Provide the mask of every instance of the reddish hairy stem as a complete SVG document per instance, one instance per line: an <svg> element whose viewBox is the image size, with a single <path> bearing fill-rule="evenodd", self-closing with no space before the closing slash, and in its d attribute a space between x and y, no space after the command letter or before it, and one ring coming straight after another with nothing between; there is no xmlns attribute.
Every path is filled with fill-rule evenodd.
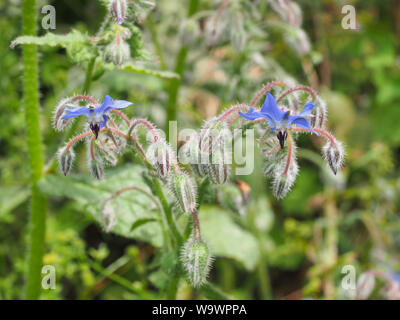
<svg viewBox="0 0 400 320"><path fill-rule="evenodd" d="M151 123L144 119L136 119L134 120L133 120L128 132L129 137L130 136L133 130L138 124L142 124L150 131L153 136L153 137L156 142L159 138L159 136L156 130Z"/></svg>
<svg viewBox="0 0 400 320"><path fill-rule="evenodd" d="M289 89L282 93L280 97L276 100L277 103L281 100L287 95L295 91L300 91L298 90L306 91L314 98L312 99L317 99L317 95L315 91L310 87L306 86L296 86L294 87Z"/></svg>
<svg viewBox="0 0 400 320"><path fill-rule="evenodd" d="M200 229L200 224L199 222L197 210L196 209L192 211L193 224L194 236L195 240L201 240Z"/></svg>
<svg viewBox="0 0 400 320"><path fill-rule="evenodd" d="M331 144L336 145L336 141L334 137L328 132L322 129L318 128L313 128L313 130L323 135L328 139L330 140ZM310 132L310 130L301 128L293 128L290 130L295 131L306 132Z"/></svg>
<svg viewBox="0 0 400 320"><path fill-rule="evenodd" d="M250 106L254 106L257 101L268 91L275 86L279 85L280 86L286 87L286 84L283 82L278 80L278 81L271 82L271 83L263 87L256 95L250 103Z"/></svg>
<svg viewBox="0 0 400 320"><path fill-rule="evenodd" d="M127 124L128 126L130 125L130 121L128 117L122 112L118 110L114 109L112 109L108 112L113 113L114 113L121 117Z"/></svg>
<svg viewBox="0 0 400 320"><path fill-rule="evenodd" d="M71 98L71 101L84 100L90 101L91 102L97 105L100 103L95 99L89 96L85 95L78 95Z"/></svg>

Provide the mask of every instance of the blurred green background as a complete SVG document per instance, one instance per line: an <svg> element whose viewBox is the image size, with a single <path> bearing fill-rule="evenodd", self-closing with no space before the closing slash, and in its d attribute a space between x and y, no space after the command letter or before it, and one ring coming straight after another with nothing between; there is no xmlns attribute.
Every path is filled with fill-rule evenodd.
<svg viewBox="0 0 400 320"><path fill-rule="evenodd" d="M235 182L223 187L215 198L210 195L200 210L202 230L216 257L209 281L232 298L253 299L299 299L304 298L327 299L351 298L342 288L342 266L353 265L358 275L369 270L378 270L394 281L400 270L399 252L400 246L399 194L400 100L400 5L398 1L361 0L357 1L296 1L303 14L301 28L290 25L290 18L272 7L268 1L233 1L239 18L233 17L228 6L219 21L233 31L211 47L201 16L192 27L186 25L187 9L184 1L163 0L137 20L151 64L161 69L173 70L178 52L185 46L187 55L177 102L179 128L200 128L205 119L238 102L249 102L262 85L274 79L313 86L327 102L329 116L328 127L346 146L346 164L341 173L333 177L319 156L323 141L307 135L301 139L299 157L300 173L291 193L282 200L274 200L268 180L261 178L262 160L256 151L256 165L252 175L234 177L247 183L251 189L246 204ZM165 298L163 291L169 271L159 267L160 236L155 226L127 236L123 232L105 233L99 223L98 202L115 188L140 183L140 161L131 153L120 159L117 167L106 169L106 182L95 182L87 172L84 148L76 148L77 158L72 177L65 178L56 170L40 186L49 198L44 264L54 265L57 273L56 290L42 290L41 299L144 299ZM0 299L22 299L25 280L29 191L29 173L22 101L21 49L9 49L10 42L21 33L21 4L19 0L0 2L0 105ZM81 92L85 76L83 65L73 63L62 48L40 47L40 79L41 127L45 148L46 162L50 163L64 140L51 126L52 112L60 99ZM93 82L90 94L102 98L105 94L135 102L135 107L127 109L128 116L147 117L159 127L166 129L169 80L117 70L105 74ZM39 7L48 3L55 6L57 14L55 33L62 34L74 29L94 34L100 25L106 10L98 1L70 1L38 2ZM343 30L341 9L347 3L356 7L357 30ZM126 215L133 209L144 216L155 213L144 204L131 204L127 193L120 209ZM179 299L204 298L203 294L182 281L177 294ZM220 5L220 1L200 0L198 11L213 15ZM373 298L387 298L384 279L379 279ZM231 27L235 20L243 22L242 26ZM38 28L40 36L47 31Z"/></svg>

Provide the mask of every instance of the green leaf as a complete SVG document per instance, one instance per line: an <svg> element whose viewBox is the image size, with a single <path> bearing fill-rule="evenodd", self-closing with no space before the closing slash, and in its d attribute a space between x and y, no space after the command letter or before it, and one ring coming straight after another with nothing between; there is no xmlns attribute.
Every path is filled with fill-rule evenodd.
<svg viewBox="0 0 400 320"><path fill-rule="evenodd" d="M221 257L226 257L234 259L242 263L247 270L254 270L259 260L259 250L256 238L249 232L243 229L234 222L228 212L218 207L207 205L203 205L200 209L199 216L201 228L201 234L207 242L213 255Z"/></svg>
<svg viewBox="0 0 400 320"><path fill-rule="evenodd" d="M59 35L52 33L48 33L45 35L40 37L34 36L21 36L12 41L10 47L13 48L18 45L31 44L43 46L49 46L53 47L58 46L62 47L66 49L69 56L76 62L88 61L97 55L95 47L91 42L89 36L80 32L76 30L74 30L69 33L65 35Z"/></svg>
<svg viewBox="0 0 400 320"><path fill-rule="evenodd" d="M112 193L124 187L133 186L148 190L141 176L141 167L131 165L108 170L105 179L98 181L89 177L75 176L64 177L55 175L48 175L39 182L39 187L42 192L51 196L64 197L75 200L82 205L82 208L92 216L94 220L101 224L103 219L101 209L104 201L110 197ZM113 207L116 214L116 223L111 231L117 234L129 238L133 238L150 243L158 247L162 246L162 235L161 226L158 218L160 213L158 207L151 198L139 191L135 190L130 190L120 194L120 195L111 201Z"/></svg>
<svg viewBox="0 0 400 320"><path fill-rule="evenodd" d="M141 226L149 222L158 221L154 218L142 218L144 219L140 219L136 220L134 224L132 225L131 230L132 231Z"/></svg>
<svg viewBox="0 0 400 320"><path fill-rule="evenodd" d="M166 79L171 79L173 78L178 79L179 75L171 71L162 71L150 69L142 66L130 64L124 64L126 65L122 66L122 70L123 70L136 73L150 75Z"/></svg>

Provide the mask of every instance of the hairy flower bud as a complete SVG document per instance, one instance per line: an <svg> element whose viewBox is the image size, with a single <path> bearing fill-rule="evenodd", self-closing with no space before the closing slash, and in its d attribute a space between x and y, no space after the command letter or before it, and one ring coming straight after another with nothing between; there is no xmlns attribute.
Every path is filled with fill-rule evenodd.
<svg viewBox="0 0 400 320"><path fill-rule="evenodd" d="M53 119L53 126L55 130L60 131L64 130L67 127L75 120L75 118L61 119L63 115L66 108L79 108L79 105L72 104L71 102L71 98L69 98L61 100L55 109Z"/></svg>
<svg viewBox="0 0 400 320"><path fill-rule="evenodd" d="M324 128L324 126L327 116L327 109L326 104L324 100L318 96L315 102L315 106L310 115L310 123L313 128Z"/></svg>
<svg viewBox="0 0 400 320"><path fill-rule="evenodd" d="M271 5L272 9L278 13L284 21L288 22L291 25L295 27L300 27L302 23L302 13L301 9L298 4L290 0L268 0Z"/></svg>
<svg viewBox="0 0 400 320"><path fill-rule="evenodd" d="M198 176L202 177L208 174L209 154L200 150L199 144L199 140L198 135L191 137L189 141L184 144L179 151L179 158L182 164L189 164L194 173Z"/></svg>
<svg viewBox="0 0 400 320"><path fill-rule="evenodd" d="M292 140L285 149L284 152L278 151L278 153L284 153L284 157L275 167L273 173L273 193L276 198L281 199L285 197L290 190L294 183L296 179L299 170L298 165L296 159L296 146L293 140Z"/></svg>
<svg viewBox="0 0 400 320"><path fill-rule="evenodd" d="M188 46L196 42L200 35L200 28L197 20L193 19L185 19L181 24L179 30L179 37L182 44Z"/></svg>
<svg viewBox="0 0 400 320"><path fill-rule="evenodd" d="M357 299L359 300L363 300L368 299L374 289L375 285L375 277L374 275L367 272L362 274L361 274L358 279L356 289L357 295Z"/></svg>
<svg viewBox="0 0 400 320"><path fill-rule="evenodd" d="M275 170L274 178L273 183L273 193L276 198L281 199L285 197L290 190L294 183L296 179L298 172L298 166L295 158L290 164L288 169L285 175L284 170L283 166L281 166Z"/></svg>
<svg viewBox="0 0 400 320"><path fill-rule="evenodd" d="M65 176L68 174L72 166L73 161L75 157L75 155L72 148L69 148L67 151L66 148L61 148L58 153L58 157L59 167Z"/></svg>
<svg viewBox="0 0 400 320"><path fill-rule="evenodd" d="M264 176L269 177L273 177L276 171L280 164L284 162L287 155L287 147L282 152L280 149L279 141L270 129L259 139L259 146L261 150L262 155L264 159Z"/></svg>
<svg viewBox="0 0 400 320"><path fill-rule="evenodd" d="M165 140L159 138L159 140L151 144L147 150L146 154L151 164L155 167L160 178L166 178L170 173L173 166L173 150Z"/></svg>
<svg viewBox="0 0 400 320"><path fill-rule="evenodd" d="M104 56L105 60L113 63L118 66L122 65L123 64L128 60L130 59L130 48L128 44L124 41L121 39L117 39L117 40L109 44L105 49Z"/></svg>
<svg viewBox="0 0 400 320"><path fill-rule="evenodd" d="M100 160L95 159L95 160L90 161L90 171L93 176L97 179L100 180L103 178L104 170L103 162Z"/></svg>
<svg viewBox="0 0 400 320"><path fill-rule="evenodd" d="M125 0L111 0L109 9L113 18L116 23L121 24L123 23L126 18L127 14L127 1Z"/></svg>
<svg viewBox="0 0 400 320"><path fill-rule="evenodd" d="M338 170L342 167L344 160L344 154L345 156L344 148L341 142L340 142L335 139L334 144L332 141L328 141L324 146L322 149L323 156L324 158L327 162L335 175L337 174Z"/></svg>
<svg viewBox="0 0 400 320"><path fill-rule="evenodd" d="M296 27L286 26L285 30L284 39L285 41L293 50L299 57L302 57L310 53L311 49L311 45L308 36L304 30Z"/></svg>
<svg viewBox="0 0 400 320"><path fill-rule="evenodd" d="M190 176L183 172L181 172L174 175L170 175L169 180L169 188L172 193L175 197L179 206L184 213L190 213L196 209L196 199L197 197L196 186L194 182Z"/></svg>
<svg viewBox="0 0 400 320"><path fill-rule="evenodd" d="M232 133L229 129L228 124L224 121L219 121L214 118L207 121L201 130L200 135L200 148L203 152L207 152L211 153L217 148L219 148L232 140Z"/></svg>
<svg viewBox="0 0 400 320"><path fill-rule="evenodd" d="M116 221L116 214L113 207L109 201L108 200L102 208L102 213L103 227L106 232L110 232L115 225Z"/></svg>
<svg viewBox="0 0 400 320"><path fill-rule="evenodd" d="M210 163L208 169L208 173L211 181L216 184L224 184L227 180L229 175L230 167L226 158L227 158L226 153L223 147L216 150L210 154Z"/></svg>
<svg viewBox="0 0 400 320"><path fill-rule="evenodd" d="M196 240L191 237L184 245L181 252L181 260L183 264L187 274L187 276L191 284L195 287L199 286L206 282L212 260L207 244L201 240Z"/></svg>

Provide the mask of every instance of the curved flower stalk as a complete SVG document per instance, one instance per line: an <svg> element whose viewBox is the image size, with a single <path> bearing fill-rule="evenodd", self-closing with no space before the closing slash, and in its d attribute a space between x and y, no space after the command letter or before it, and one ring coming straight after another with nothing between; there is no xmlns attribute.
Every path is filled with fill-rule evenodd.
<svg viewBox="0 0 400 320"><path fill-rule="evenodd" d="M125 150L125 146L133 146L151 171L156 176L153 180L155 194L160 201L168 226L175 241L175 245L182 246L182 261L187 272L189 280L195 287L205 282L211 260L207 246L201 238L199 221L197 211L197 186L195 180L180 167L173 150L160 131L155 126L145 119L129 119L121 110L133 104L132 102L121 100L113 100L108 94L102 103L91 97L83 95L79 95L61 101L56 108L53 123L56 130L61 130L67 127L69 122L78 117L84 116L87 121L88 130L74 137L61 148L58 154L60 168L65 176L70 172L75 158L73 147L79 141L86 140L88 165L93 176L98 179L102 179L105 164L115 165L117 161L117 156ZM184 245L181 233L175 224L171 209L165 197L159 179L168 187L171 193L176 200L176 206L180 211L191 215L193 220L193 229L192 236ZM104 229L107 233L112 230L116 222L117 214L108 201L102 208ZM139 142L137 128L142 126L148 131L147 148ZM147 191L134 187L126 187L115 192L111 198L114 198L125 191L133 189L144 193L154 199ZM86 106L78 106L79 101L89 102ZM123 122L114 120L112 116L116 116Z"/></svg>
<svg viewBox="0 0 400 320"><path fill-rule="evenodd" d="M276 100L269 91L275 87L287 87L282 81L274 81L261 89L249 104L239 104L232 107L212 121L217 122L222 122L231 127L238 118L244 119L255 124L261 124L264 131L259 140L260 149L265 160L264 175L272 178L273 192L276 198L284 198L295 182L299 169L296 159L296 139L299 133L308 133L326 138L327 142L322 149L322 155L334 174L340 170L343 164L345 154L343 145L330 133L323 128L327 117L326 104L311 87L303 86L297 86L282 91ZM306 92L312 100L305 103L303 109L299 112L300 102L298 92ZM265 95L265 100L260 109L255 109L256 102ZM203 128L204 133L199 137L204 138L211 125L207 122Z"/></svg>

